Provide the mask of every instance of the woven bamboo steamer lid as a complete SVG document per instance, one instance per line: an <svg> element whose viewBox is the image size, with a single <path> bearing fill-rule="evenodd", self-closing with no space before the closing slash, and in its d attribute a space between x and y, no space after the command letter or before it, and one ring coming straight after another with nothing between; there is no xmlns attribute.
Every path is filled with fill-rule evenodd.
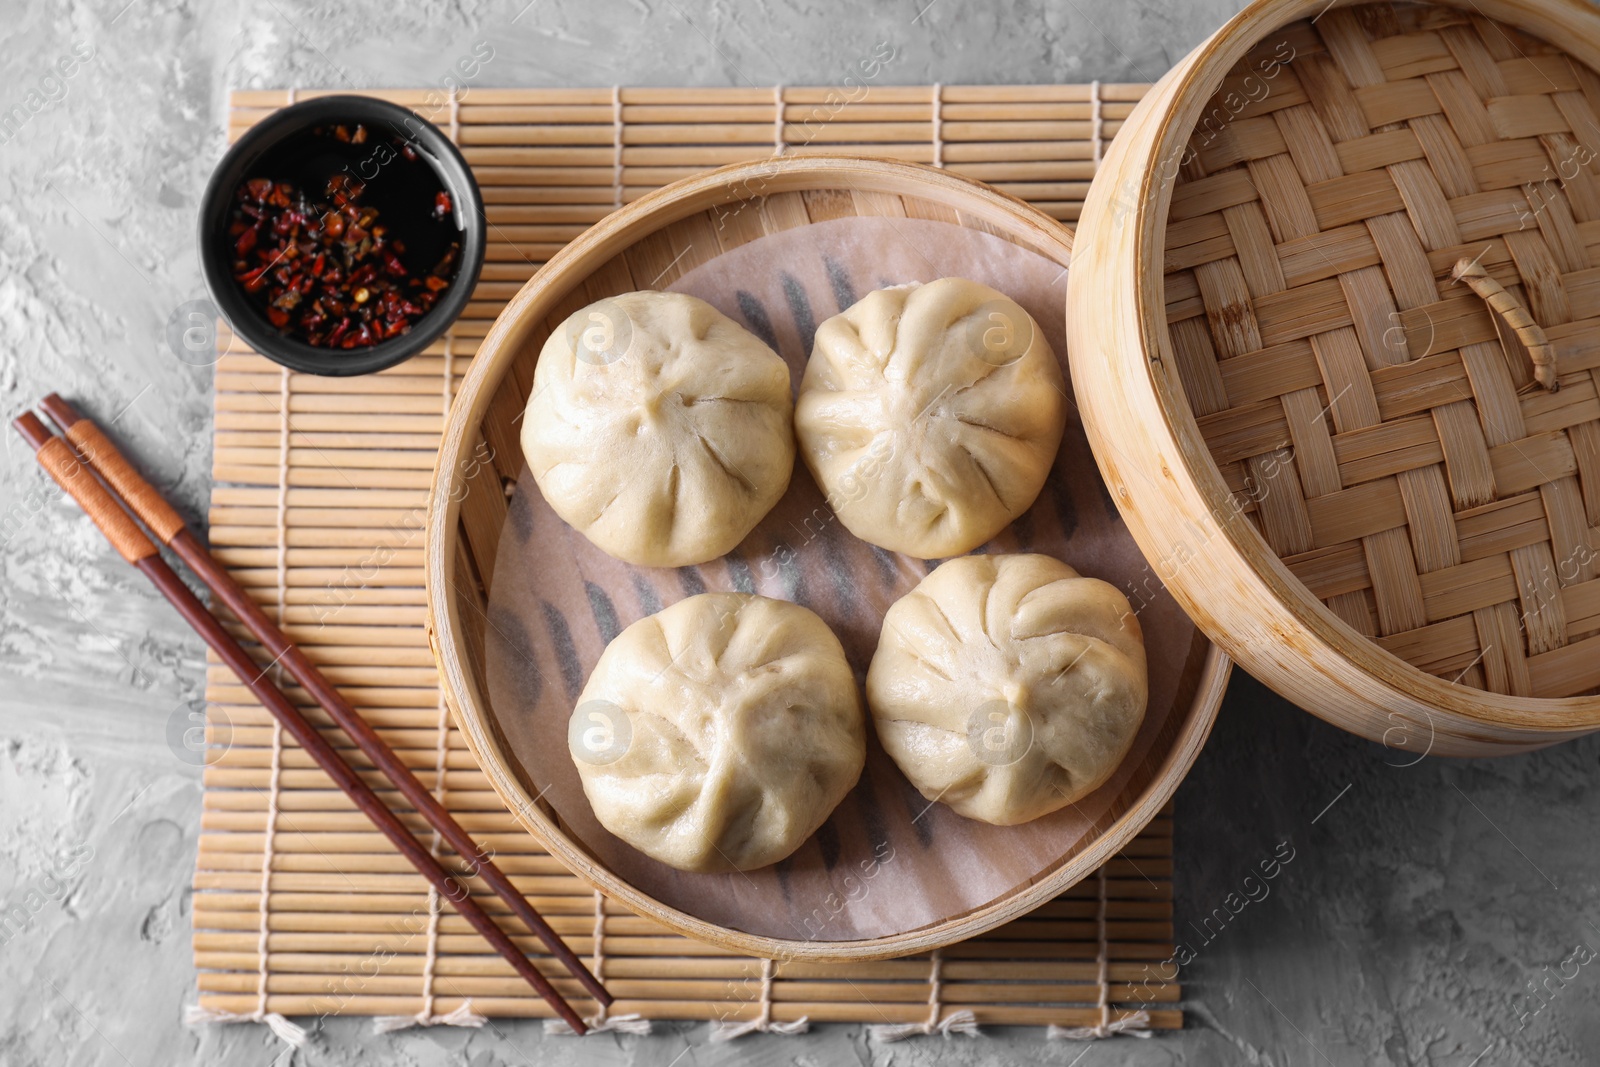
<svg viewBox="0 0 1600 1067"><path fill-rule="evenodd" d="M821 155L784 157L730 166L673 183L614 212L565 246L511 300L481 345L451 407L434 472L425 548L429 640L439 667L442 692L473 756L506 806L564 867L627 908L672 930L730 951L782 959L835 961L885 958L924 952L978 935L1028 913L1071 887L1112 858L1161 811L1194 761L1214 721L1232 664L1200 634L1174 661L1182 674L1180 704L1092 832L1065 854L1048 858L1036 875L983 904L912 929L866 939L780 938L733 929L664 903L605 865L565 821L508 748L489 694L484 642L498 541L508 513L503 485L516 478L522 466L518 424L529 394L538 353L551 328L592 300L638 288L634 276L663 288L706 259L772 232L852 215L907 214L982 230L1065 266L1071 257L1072 233L1049 216L982 183L942 170L889 160Z"/></svg>
<svg viewBox="0 0 1600 1067"><path fill-rule="evenodd" d="M1085 203L1068 290L1073 380L1096 457L1137 541L1194 620L1248 671L1328 722L1396 748L1447 755L1487 755L1532 749L1600 729L1600 403L1592 370L1600 364L1600 11L1577 0L1328 6L1325 0L1258 0L1182 61L1145 97L1115 141Z"/></svg>

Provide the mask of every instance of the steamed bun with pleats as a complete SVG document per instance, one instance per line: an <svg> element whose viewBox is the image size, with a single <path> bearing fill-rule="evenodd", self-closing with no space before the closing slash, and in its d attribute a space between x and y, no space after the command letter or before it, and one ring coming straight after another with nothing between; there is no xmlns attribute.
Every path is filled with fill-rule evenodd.
<svg viewBox="0 0 1600 1067"><path fill-rule="evenodd" d="M947 804L962 816L1001 826L1027 822L1075 802L1105 783L1124 759L1144 718L1148 689L1143 633L1126 597L1107 582L1085 577L1055 558L1038 554L964 556L943 563L889 609L867 678L867 698L879 740L894 762L927 799Z"/></svg>
<svg viewBox="0 0 1600 1067"><path fill-rule="evenodd" d="M795 425L802 456L841 521L853 534L880 547L930 560L962 554L988 541L1034 503L1053 463L1065 426L1066 402L1060 365L1036 322L1014 301L990 287L961 278L945 278L930 283L877 290L818 327L796 406Z"/></svg>
<svg viewBox="0 0 1600 1067"><path fill-rule="evenodd" d="M788 366L770 347L709 304L689 295L646 291L610 297L576 312L550 334L539 356L521 433L522 448L540 491L556 513L606 553L631 564L666 567L703 563L731 551L782 497L795 463Z"/></svg>
<svg viewBox="0 0 1600 1067"><path fill-rule="evenodd" d="M648 855L677 869L705 872L754 869L783 860L815 832L858 780L865 761L865 719L853 675L838 638L820 617L800 605L749 594L709 593L690 597L627 627L603 650L569 722L569 749L595 816L608 831Z"/></svg>

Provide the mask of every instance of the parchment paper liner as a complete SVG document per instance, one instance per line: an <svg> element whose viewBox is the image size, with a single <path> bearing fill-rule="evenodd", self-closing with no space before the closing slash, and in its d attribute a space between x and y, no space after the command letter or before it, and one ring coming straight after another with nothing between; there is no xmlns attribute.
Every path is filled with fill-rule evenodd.
<svg viewBox="0 0 1600 1067"><path fill-rule="evenodd" d="M1193 625L1159 586L1104 489L1072 406L1052 478L1034 506L980 552L1046 551L1129 592L1144 631L1151 673L1148 713L1128 758L1105 786L1079 803L1026 825L1002 828L969 821L919 795L872 739L863 779L815 836L781 864L753 872L707 875L674 871L612 836L595 820L567 750L568 719L590 670L606 644L620 629L672 602L703 591L738 590L791 600L817 611L839 635L859 680L865 677L886 608L909 590L937 563L889 553L857 540L837 520L800 461L784 499L733 554L700 567L665 570L632 567L606 556L551 512L525 468L517 484L493 576L487 661L493 715L524 778L595 857L651 897L703 920L758 935L801 940L854 940L907 932L971 911L1042 875L1092 837L1096 823L1119 813L1118 795L1147 756L1159 756L1163 724L1193 699L1200 648ZM944 222L852 216L789 230L743 245L691 271L670 288L703 298L772 344L789 364L797 387L817 324L875 288L954 275L983 282L1017 299L1043 329L1067 376L1063 316L1066 274L1059 265L990 234Z"/></svg>

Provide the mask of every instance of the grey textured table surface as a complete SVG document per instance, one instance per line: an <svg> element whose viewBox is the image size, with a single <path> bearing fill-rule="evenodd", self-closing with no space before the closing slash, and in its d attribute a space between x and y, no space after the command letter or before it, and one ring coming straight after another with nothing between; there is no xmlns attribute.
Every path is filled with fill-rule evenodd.
<svg viewBox="0 0 1600 1067"><path fill-rule="evenodd" d="M496 47L480 85L834 83L865 44L887 40L898 50L886 82L1152 81L1235 9L1233 0L901 1L858 4L843 0L620 0L391 3L354 0L333 11L298 0L96 0L91 4L9 3L0 8L0 110L44 99L0 149L0 393L8 417L52 388L76 399L115 430L192 517L204 514L208 488L211 371L177 361L163 339L169 313L201 291L191 230L200 191L219 152L230 87L435 85L481 39ZM1211 741L1178 796L1178 924L1197 957L1186 971L1189 1029L1147 1041L1047 1044L1038 1029L991 1032L980 1039L875 1045L857 1025L708 1046L705 1025L661 1026L652 1038L545 1039L533 1024L371 1036L367 1021L330 1022L295 1059L306 1064L1080 1063L1084 1064L1569 1065L1600 1062L1600 962L1530 998L1580 944L1600 948L1600 790L1594 789L1600 738L1495 762L1420 762L1338 733L1238 674ZM183 1028L181 1008L194 1000L188 889L199 824L199 770L174 757L167 730L203 692L202 647L140 578L124 567L71 505L48 491L26 448L6 433L0 493L0 911L25 908L25 929L0 931L0 1064L270 1064L287 1056L262 1026ZM1266 900L1251 904L1208 941L1196 925L1236 890L1251 865L1287 840L1296 854ZM51 72L75 48L93 53L64 81Z"/></svg>

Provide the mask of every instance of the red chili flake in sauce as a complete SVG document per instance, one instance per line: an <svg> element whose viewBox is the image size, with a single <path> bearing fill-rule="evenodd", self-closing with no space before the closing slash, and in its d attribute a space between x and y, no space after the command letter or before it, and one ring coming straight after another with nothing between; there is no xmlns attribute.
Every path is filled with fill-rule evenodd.
<svg viewBox="0 0 1600 1067"><path fill-rule="evenodd" d="M368 187L347 168L328 177L325 188L314 191L259 176L239 185L227 235L232 244L234 277L246 292L257 297L271 325L316 347L347 349L366 347L405 333L433 307L454 276L460 247L455 240L427 272L413 273L405 263L406 243L389 233L376 208L363 202ZM364 145L369 132L360 125L332 127L331 137L342 144ZM446 221L454 210L449 193L440 189L432 200L432 218ZM421 165L412 146L397 138L395 150L386 158Z"/></svg>

